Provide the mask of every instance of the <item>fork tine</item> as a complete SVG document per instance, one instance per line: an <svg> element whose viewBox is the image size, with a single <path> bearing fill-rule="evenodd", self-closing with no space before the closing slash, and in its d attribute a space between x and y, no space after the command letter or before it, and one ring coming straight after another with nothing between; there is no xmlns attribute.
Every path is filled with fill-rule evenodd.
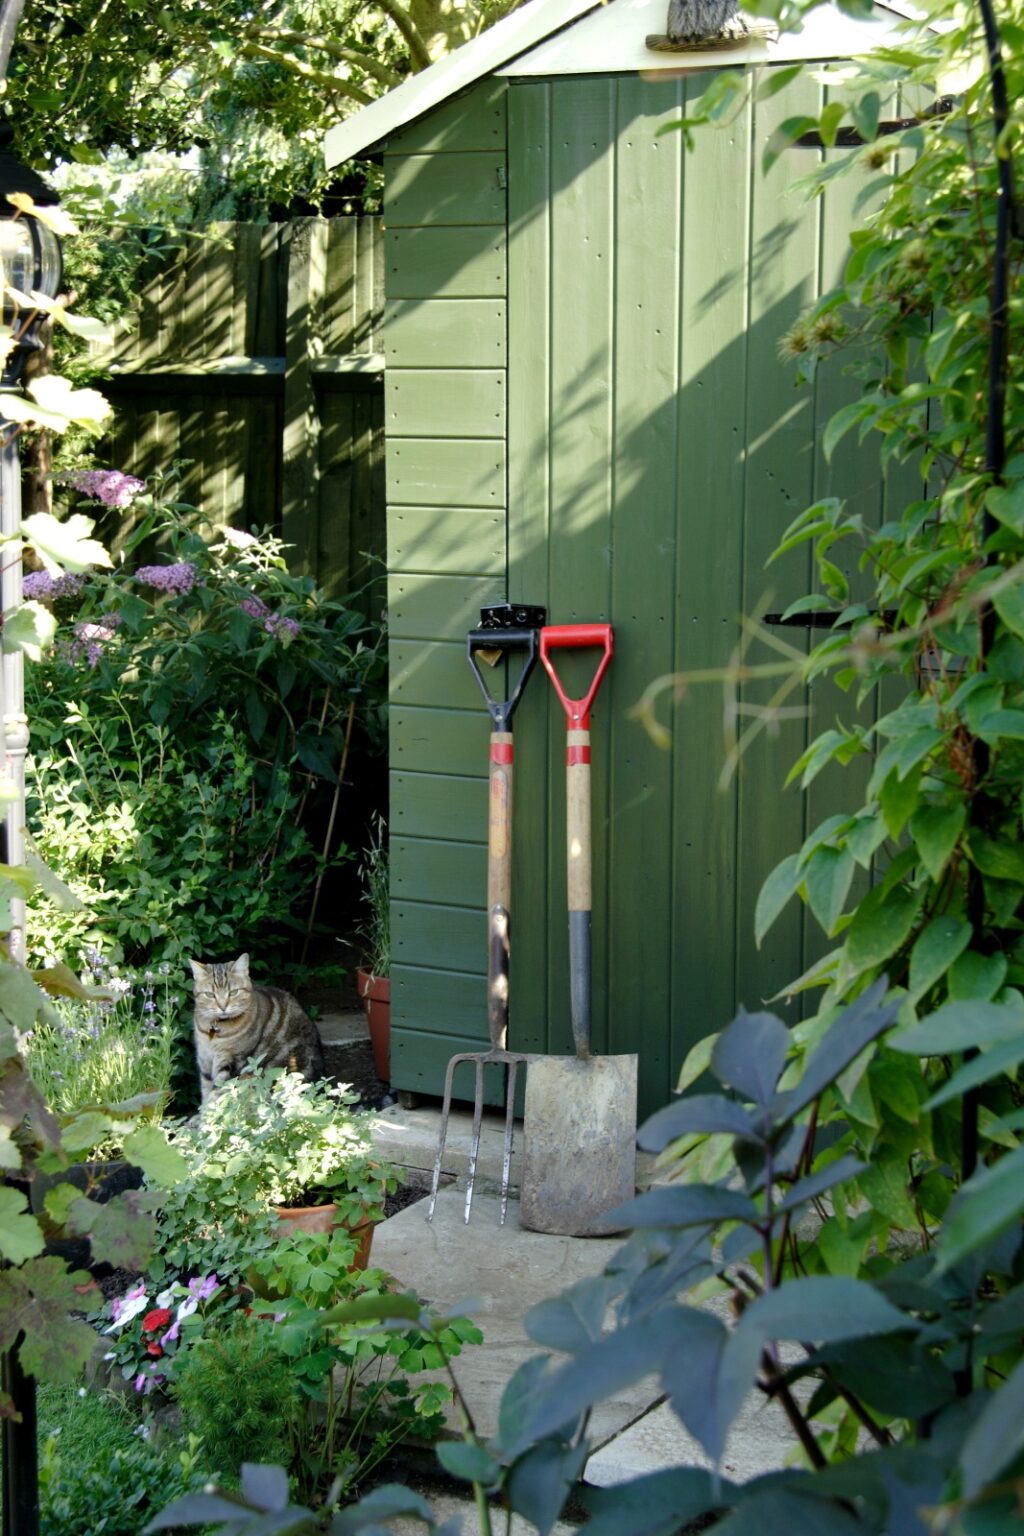
<svg viewBox="0 0 1024 1536"><path fill-rule="evenodd" d="M484 1062L478 1057L475 1064L475 1091L472 1133L464 1221L469 1223L481 1133L483 1097Z"/></svg>
<svg viewBox="0 0 1024 1536"><path fill-rule="evenodd" d="M442 1111L437 1152L433 1171L429 1204L426 1220L432 1221L439 1184L450 1113L454 1073L460 1059L457 1055L450 1059L446 1070Z"/></svg>
<svg viewBox="0 0 1024 1536"><path fill-rule="evenodd" d="M506 1218L511 1159L513 1147L514 1115L517 1063L513 1057L506 1065L506 1112L502 1168L500 1222L503 1226Z"/></svg>

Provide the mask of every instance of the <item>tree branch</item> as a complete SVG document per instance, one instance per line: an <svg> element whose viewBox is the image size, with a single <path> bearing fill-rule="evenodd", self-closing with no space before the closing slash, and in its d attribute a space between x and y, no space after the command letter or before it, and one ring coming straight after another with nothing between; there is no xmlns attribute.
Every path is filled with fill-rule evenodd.
<svg viewBox="0 0 1024 1536"><path fill-rule="evenodd" d="M348 97L363 105L369 104L373 99L368 93L350 82L314 68L297 59L286 57L257 43L251 41L242 45L241 52L245 57L258 58L278 64L304 79L322 86L330 92Z"/></svg>
<svg viewBox="0 0 1024 1536"><path fill-rule="evenodd" d="M0 0L0 81L5 80L16 31L24 8L25 0Z"/></svg>
<svg viewBox="0 0 1024 1536"><path fill-rule="evenodd" d="M399 83L402 77L399 73L369 55L341 45L329 39L301 32L281 29L271 26L255 24L247 29L247 35L251 38L259 37L284 44L307 46L326 53L339 60L353 64L386 87L391 87ZM281 61L290 67L290 61Z"/></svg>
<svg viewBox="0 0 1024 1536"><path fill-rule="evenodd" d="M391 19L407 43L415 71L428 67L432 61L425 45L408 12L395 0L379 0L380 9Z"/></svg>

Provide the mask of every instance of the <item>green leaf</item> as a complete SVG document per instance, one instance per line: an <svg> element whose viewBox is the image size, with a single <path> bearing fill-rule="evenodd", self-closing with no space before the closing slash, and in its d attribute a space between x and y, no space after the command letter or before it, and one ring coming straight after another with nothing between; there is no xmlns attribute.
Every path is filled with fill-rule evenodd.
<svg viewBox="0 0 1024 1536"><path fill-rule="evenodd" d="M1024 587L1018 584L998 593L993 600L993 605L999 617L1010 630L1019 637L1024 638Z"/></svg>
<svg viewBox="0 0 1024 1536"><path fill-rule="evenodd" d="M749 1112L736 1102L721 1095L695 1095L669 1104L657 1112L640 1127L637 1139L642 1151L661 1152L672 1141L684 1135L721 1133L756 1142L762 1139Z"/></svg>
<svg viewBox="0 0 1024 1536"><path fill-rule="evenodd" d="M44 1197L44 1208L48 1217L58 1226L62 1227L68 1222L71 1205L81 1197L82 1191L78 1186L67 1182L63 1182L49 1188Z"/></svg>
<svg viewBox="0 0 1024 1536"><path fill-rule="evenodd" d="M763 939L784 907L796 892L802 882L799 854L791 854L778 865L769 875L762 886L756 904L754 921L756 945L760 948Z"/></svg>
<svg viewBox="0 0 1024 1536"><path fill-rule="evenodd" d="M802 1536L864 1536L865 1525L836 1501L798 1488L760 1487L755 1483L744 1488L738 1496L740 1506L713 1526L716 1536L777 1536L784 1532L795 1532Z"/></svg>
<svg viewBox="0 0 1024 1536"><path fill-rule="evenodd" d="M156 1223L146 1208L152 1199L145 1191L124 1192L103 1205L83 1198L72 1205L69 1214L69 1224L74 1231L89 1233L93 1262L108 1262L116 1268L138 1271L144 1270L152 1254L156 1233Z"/></svg>
<svg viewBox="0 0 1024 1536"><path fill-rule="evenodd" d="M657 1186L616 1208L611 1217L625 1228L685 1228L715 1224L728 1221L757 1222L760 1213L753 1200L742 1191L702 1184L689 1186ZM528 1334L539 1342L548 1342L541 1339L527 1327ZM595 1337L600 1337L601 1316ZM549 1347L566 1347L558 1344Z"/></svg>
<svg viewBox="0 0 1024 1536"><path fill-rule="evenodd" d="M38 1222L34 1216L28 1213L28 1198L22 1190L5 1185L0 1188L0 1254L9 1264L18 1265L42 1253L45 1246L45 1240Z"/></svg>
<svg viewBox="0 0 1024 1536"><path fill-rule="evenodd" d="M1024 848L1006 839L990 838L975 830L970 835L969 844L972 857L978 868L985 874L998 879L1024 884Z"/></svg>
<svg viewBox="0 0 1024 1536"><path fill-rule="evenodd" d="M702 1516L724 1504L732 1503L733 1484L703 1469L692 1467L674 1467L640 1476L625 1483L605 1488L584 1486L582 1497L588 1516L585 1527L588 1536L675 1536L681 1529L687 1529Z"/></svg>
<svg viewBox="0 0 1024 1536"><path fill-rule="evenodd" d="M960 1097L969 1090L1016 1067L1024 1058L1024 1030L1015 1038L998 1042L963 1064L925 1104L924 1109L930 1110Z"/></svg>
<svg viewBox="0 0 1024 1536"><path fill-rule="evenodd" d="M909 994L912 1001L917 1001L939 980L970 942L973 930L969 924L956 916L941 916L932 919L918 936L911 951L909 977Z"/></svg>
<svg viewBox="0 0 1024 1536"><path fill-rule="evenodd" d="M987 956L969 950L958 958L951 968L949 976L949 993L952 1001L972 1000L990 1001L1002 987L1008 969L1006 957L998 953Z"/></svg>
<svg viewBox="0 0 1024 1536"><path fill-rule="evenodd" d="M584 1279L555 1296L543 1300L528 1311L522 1323L528 1337L545 1348L572 1354L601 1337L606 1312L615 1290L615 1284L603 1275Z"/></svg>
<svg viewBox="0 0 1024 1536"><path fill-rule="evenodd" d="M800 1082L793 1088L778 1095L771 1108L779 1124L788 1123L834 1082L865 1048L893 1022L902 1004L899 998L883 1004L888 981L882 976L835 1020L807 1062Z"/></svg>
<svg viewBox="0 0 1024 1536"><path fill-rule="evenodd" d="M981 1167L963 1184L951 1203L940 1231L937 1246L937 1267L939 1271L948 1270L989 1242L1017 1221L1024 1206L1024 1146L1020 1146L989 1167Z"/></svg>
<svg viewBox="0 0 1024 1536"><path fill-rule="evenodd" d="M853 123L857 131L864 140L870 142L876 138L881 108L881 99L877 91L868 91L854 102L850 109Z"/></svg>
<svg viewBox="0 0 1024 1536"><path fill-rule="evenodd" d="M846 939L845 952L855 973L879 965L901 948L913 928L924 894L920 891L912 892L899 885L887 893L884 886L876 886L861 901L853 917Z"/></svg>
<svg viewBox="0 0 1024 1536"><path fill-rule="evenodd" d="M831 1217L823 1225L818 1235L816 1245L829 1272L834 1275L856 1276L862 1264L868 1240L867 1236L844 1230L835 1218Z"/></svg>
<svg viewBox="0 0 1024 1536"><path fill-rule="evenodd" d="M287 1471L281 1466L243 1463L240 1470L241 1491L244 1497L259 1508L267 1511L279 1512L287 1508L289 1487Z"/></svg>
<svg viewBox="0 0 1024 1536"><path fill-rule="evenodd" d="M859 1180L860 1189L872 1207L894 1225L906 1231L917 1228L917 1214L909 1192L907 1167L905 1158L887 1149L873 1155L871 1164Z"/></svg>
<svg viewBox="0 0 1024 1536"><path fill-rule="evenodd" d="M69 1317L70 1310L84 1308L86 1293L97 1294L89 1277L84 1271L68 1271L63 1261L53 1255L29 1259L19 1268L0 1269L0 1351L12 1348L21 1333L25 1335L18 1349L24 1371L45 1381L66 1382L75 1380L93 1353L97 1336L88 1323Z"/></svg>
<svg viewBox="0 0 1024 1536"><path fill-rule="evenodd" d="M961 834L966 818L966 811L962 802L949 806L921 806L914 813L911 819L910 830L924 864L933 881L938 883Z"/></svg>
<svg viewBox="0 0 1024 1536"><path fill-rule="evenodd" d="M532 1448L514 1463L507 1474L506 1485L510 1506L533 1526L540 1536L549 1536L583 1470L590 1453L590 1447L585 1440L580 1444L568 1446L549 1440Z"/></svg>
<svg viewBox="0 0 1024 1536"><path fill-rule="evenodd" d="M1016 1457L1024 1444L1024 1361L1020 1361L989 1399L971 1426L960 1449L959 1463L963 1476L963 1495L968 1498L976 1496L1002 1472ZM1019 1508L1016 1517L1019 1524Z"/></svg>
<svg viewBox="0 0 1024 1536"><path fill-rule="evenodd" d="M829 419L823 435L823 449L826 459L830 460L836 447L843 437L859 423L874 415L878 409L877 402L872 399L851 402L844 406Z"/></svg>
<svg viewBox="0 0 1024 1536"><path fill-rule="evenodd" d="M819 131L823 142L826 147L834 147L838 129L846 112L845 104L840 101L831 101L822 110L819 120Z"/></svg>
<svg viewBox="0 0 1024 1536"><path fill-rule="evenodd" d="M19 965L0 959L0 1010L7 1020L24 1032L28 1031L34 1023L46 1000L27 971Z"/></svg>
<svg viewBox="0 0 1024 1536"><path fill-rule="evenodd" d="M95 526L93 520L77 512L61 521L49 513L33 513L22 520L22 536L33 545L51 576L64 572L81 573L91 566L110 567L110 557L103 545L87 537Z"/></svg>
<svg viewBox="0 0 1024 1536"><path fill-rule="evenodd" d="M804 882L809 906L825 933L831 936L843 910L855 870L855 862L849 851L823 846L812 857L805 872Z"/></svg>
<svg viewBox="0 0 1024 1536"><path fill-rule="evenodd" d="M436 1455L441 1464L450 1475L465 1481L490 1486L498 1481L502 1467L482 1446L462 1441L440 1441L436 1447Z"/></svg>
<svg viewBox="0 0 1024 1536"><path fill-rule="evenodd" d="M709 1069L711 1056L718 1037L718 1032L705 1036L694 1045L687 1054L680 1072L675 1091L681 1094Z"/></svg>
<svg viewBox="0 0 1024 1536"><path fill-rule="evenodd" d="M919 804L922 768L919 764L905 777L901 777L897 769L892 770L882 786L878 796L883 817L889 836L894 840L898 839L906 822Z"/></svg>
<svg viewBox="0 0 1024 1536"><path fill-rule="evenodd" d="M1024 1035L1024 1009L1021 1005L969 1001L946 1003L918 1025L891 1036L887 1043L891 1049L917 1055L940 1055L953 1054L975 1047L980 1048Z"/></svg>
<svg viewBox="0 0 1024 1536"><path fill-rule="evenodd" d="M712 1055L711 1070L721 1083L734 1089L743 1097L763 1106L770 1102L784 1068L790 1044L790 1033L780 1019L767 1012L748 1014L742 1006L737 1016L719 1036Z"/></svg>
<svg viewBox="0 0 1024 1536"><path fill-rule="evenodd" d="M98 1146L109 1134L111 1123L109 1116L98 1111L90 1111L80 1112L63 1128L61 1140L64 1151L71 1153L87 1152Z"/></svg>
<svg viewBox="0 0 1024 1536"><path fill-rule="evenodd" d="M976 733L992 745L997 745L1000 739L1009 740L1024 740L1024 711L1017 709L996 709L983 716L976 726Z"/></svg>
<svg viewBox="0 0 1024 1536"><path fill-rule="evenodd" d="M797 1209L809 1200L816 1198L839 1183L852 1179L862 1172L866 1165L853 1154L846 1154L817 1171L799 1180L787 1190L777 1207L779 1213Z"/></svg>
<svg viewBox="0 0 1024 1536"><path fill-rule="evenodd" d="M789 1280L777 1290L763 1294L746 1306L736 1330L752 1333L760 1341L806 1341L820 1343L835 1342L864 1335L883 1334L919 1327L916 1320L895 1308L880 1292L867 1283L844 1276L813 1276Z"/></svg>
<svg viewBox="0 0 1024 1536"><path fill-rule="evenodd" d="M1010 486L994 486L989 489L986 498L986 507L996 519L1019 534L1024 534L1024 480L1019 480Z"/></svg>
<svg viewBox="0 0 1024 1536"><path fill-rule="evenodd" d="M754 1334L725 1328L719 1319L707 1313L691 1313L683 1337L685 1341L667 1350L660 1381L670 1397L673 1410L716 1465L722 1457L730 1429L755 1381L761 1354L761 1343Z"/></svg>
<svg viewBox="0 0 1024 1536"><path fill-rule="evenodd" d="M142 1169L151 1183L168 1189L188 1175L188 1163L180 1151L170 1145L164 1132L158 1126L145 1124L139 1126L126 1137L123 1144L124 1154L129 1161Z"/></svg>
<svg viewBox="0 0 1024 1536"><path fill-rule="evenodd" d="M51 612L35 600L27 600L5 620L3 627L3 650L8 653L19 651L26 653L32 660L39 661L43 652L51 645L56 629L56 622Z"/></svg>

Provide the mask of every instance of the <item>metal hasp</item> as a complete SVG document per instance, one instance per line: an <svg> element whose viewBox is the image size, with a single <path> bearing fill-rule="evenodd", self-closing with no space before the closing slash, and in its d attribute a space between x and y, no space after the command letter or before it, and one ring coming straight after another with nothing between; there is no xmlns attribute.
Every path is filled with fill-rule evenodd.
<svg viewBox="0 0 1024 1536"><path fill-rule="evenodd" d="M571 1022L575 1057L534 1057L527 1075L520 1215L523 1226L531 1230L574 1236L604 1235L621 1229L606 1214L635 1194L637 1055L591 1055L591 896L590 710L613 653L613 631L609 624L550 626L541 631L540 656L566 714L567 871ZM581 698L568 697L555 669L551 653L559 648L601 648L601 655L586 694Z"/></svg>
<svg viewBox="0 0 1024 1536"><path fill-rule="evenodd" d="M532 1059L529 1055L508 1050L512 818L513 746L512 719L539 654L538 631L546 615L545 609L506 606L481 610L481 627L467 636L467 658L481 689L491 721L489 746L488 909L488 1028L490 1049L483 1052L462 1052L451 1057L446 1069L438 1147L433 1171L427 1221L433 1218L448 1128L455 1071L460 1064L472 1062L475 1070L473 1121L464 1220L469 1222L481 1136L485 1067L498 1064L505 1072L505 1119L501 1188L500 1222L506 1219L513 1140L515 1098L518 1066ZM523 652L523 665L506 699L493 698L479 664L481 659L493 667L511 652ZM537 627L504 622L525 615L539 618Z"/></svg>

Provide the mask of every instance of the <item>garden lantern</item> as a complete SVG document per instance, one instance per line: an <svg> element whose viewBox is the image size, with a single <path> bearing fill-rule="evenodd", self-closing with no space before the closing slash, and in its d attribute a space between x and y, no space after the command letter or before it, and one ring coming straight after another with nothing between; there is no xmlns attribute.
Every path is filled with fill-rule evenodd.
<svg viewBox="0 0 1024 1536"><path fill-rule="evenodd" d="M39 207L54 206L58 201L57 196L35 172L20 163L10 149L12 135L9 123L0 123L0 262L3 272L3 323L13 327L18 341L3 366L2 383L8 388L20 379L30 352L39 348L40 312L27 312L9 295L8 286L22 294L40 293L48 298L55 298L59 290L63 273L61 241L51 228L30 214L20 214L8 198L13 194L24 193Z"/></svg>

